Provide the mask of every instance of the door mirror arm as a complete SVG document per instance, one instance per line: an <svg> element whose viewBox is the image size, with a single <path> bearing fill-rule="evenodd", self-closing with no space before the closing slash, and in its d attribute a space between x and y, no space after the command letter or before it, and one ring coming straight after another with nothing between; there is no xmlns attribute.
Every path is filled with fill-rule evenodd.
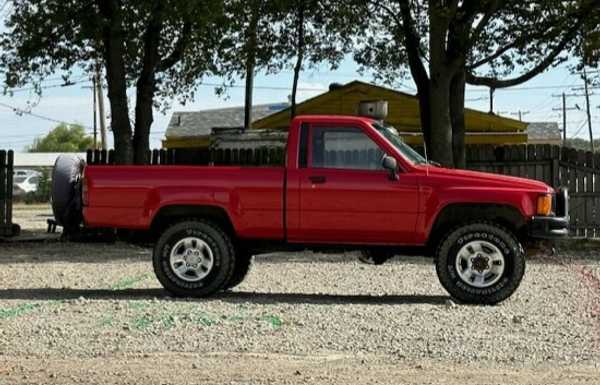
<svg viewBox="0 0 600 385"><path fill-rule="evenodd" d="M395 158L387 155L384 155L382 159L382 167L385 169L389 171L389 179L394 181L399 180L398 166L397 162Z"/></svg>

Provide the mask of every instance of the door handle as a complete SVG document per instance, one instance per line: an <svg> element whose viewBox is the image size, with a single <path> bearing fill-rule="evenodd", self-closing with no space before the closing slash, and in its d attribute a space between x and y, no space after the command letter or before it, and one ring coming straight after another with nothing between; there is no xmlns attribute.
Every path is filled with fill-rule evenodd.
<svg viewBox="0 0 600 385"><path fill-rule="evenodd" d="M309 179L310 180L312 184L322 184L326 182L326 177L324 176L310 176Z"/></svg>

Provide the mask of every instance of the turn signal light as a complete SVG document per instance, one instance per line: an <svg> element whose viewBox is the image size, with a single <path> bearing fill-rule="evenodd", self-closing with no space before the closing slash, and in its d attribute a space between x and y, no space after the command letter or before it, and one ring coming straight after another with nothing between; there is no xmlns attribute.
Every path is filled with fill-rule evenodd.
<svg viewBox="0 0 600 385"><path fill-rule="evenodd" d="M537 214L543 216L547 216L551 214L552 208L552 195L550 194L546 194L538 197L537 204Z"/></svg>

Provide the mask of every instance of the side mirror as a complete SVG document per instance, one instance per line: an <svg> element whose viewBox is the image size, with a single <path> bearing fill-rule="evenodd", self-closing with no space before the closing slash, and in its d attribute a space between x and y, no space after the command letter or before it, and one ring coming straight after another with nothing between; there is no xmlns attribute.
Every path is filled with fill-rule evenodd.
<svg viewBox="0 0 600 385"><path fill-rule="evenodd" d="M398 180L399 178L398 171L398 167L396 159L390 156L386 155L385 154L382 160L382 167L390 172L390 180Z"/></svg>

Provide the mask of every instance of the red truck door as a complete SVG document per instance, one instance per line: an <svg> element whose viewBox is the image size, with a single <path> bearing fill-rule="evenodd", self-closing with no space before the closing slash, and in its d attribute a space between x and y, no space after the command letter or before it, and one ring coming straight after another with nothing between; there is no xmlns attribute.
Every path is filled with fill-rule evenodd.
<svg viewBox="0 0 600 385"><path fill-rule="evenodd" d="M314 124L309 127L307 144L308 150L306 165L298 169L299 204L297 229L288 233L289 241L325 243L372 244L413 244L418 208L418 180L416 176L401 171L398 180L392 180L388 171L383 169L381 161L384 151L368 134L365 129L353 126L325 125Z"/></svg>

